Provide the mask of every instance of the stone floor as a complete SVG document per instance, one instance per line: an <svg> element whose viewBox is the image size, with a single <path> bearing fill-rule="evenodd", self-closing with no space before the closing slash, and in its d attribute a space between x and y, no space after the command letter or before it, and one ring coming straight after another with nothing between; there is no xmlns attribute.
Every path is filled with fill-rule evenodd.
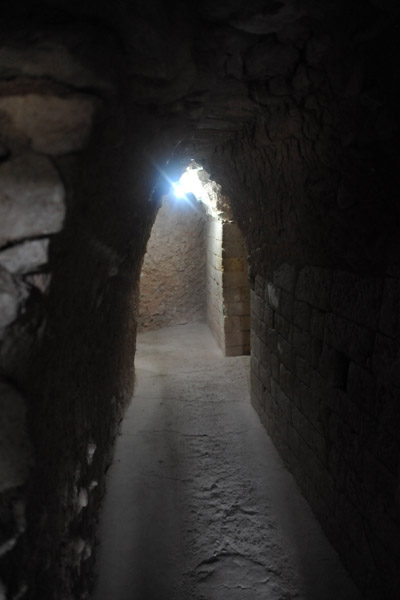
<svg viewBox="0 0 400 600"><path fill-rule="evenodd" d="M150 332L139 335L136 360L137 386L118 441L114 463L109 472L108 489L99 530L98 566L99 578L93 600L298 600L355 600L359 597L290 475L286 470L249 402L249 357L224 358L205 324L189 324Z"/></svg>

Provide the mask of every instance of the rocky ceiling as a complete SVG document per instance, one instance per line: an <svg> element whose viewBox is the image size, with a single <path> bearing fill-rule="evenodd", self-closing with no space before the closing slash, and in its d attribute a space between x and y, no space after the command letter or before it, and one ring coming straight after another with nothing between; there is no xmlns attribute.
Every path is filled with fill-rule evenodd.
<svg viewBox="0 0 400 600"><path fill-rule="evenodd" d="M355 106L360 100L362 110L374 110L377 118L387 98L382 97L376 84L390 72L373 51L374 44L385 45L389 51L398 40L394 20L400 11L396 2L360 2L301 0L266 1L262 0L190 3L184 2L87 2L83 3L59 0L55 3L16 2L3 18L1 57L2 96L10 86L23 93L24 86L34 78L38 93L43 82L53 81L54 93L62 93L62 86L71 86L78 91L91 91L106 97L117 92L129 96L131 109L144 107L155 117L179 120L177 143L212 147L231 138L247 122L267 109L272 113L278 112L277 106L292 107L302 105L315 109L314 93L334 94L338 103ZM391 124L375 118L371 126L376 127L378 138L386 137ZM392 24L392 39L388 39L388 24ZM280 127L277 115L272 126Z"/></svg>

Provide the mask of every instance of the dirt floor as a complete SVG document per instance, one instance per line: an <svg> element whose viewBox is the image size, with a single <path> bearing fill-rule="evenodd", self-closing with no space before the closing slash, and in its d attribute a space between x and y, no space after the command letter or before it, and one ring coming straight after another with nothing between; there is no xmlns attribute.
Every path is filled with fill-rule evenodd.
<svg viewBox="0 0 400 600"><path fill-rule="evenodd" d="M249 401L249 357L224 358L205 324L194 323L139 334L136 360L137 386L118 440L114 463L109 471L108 490L100 523L98 557L98 583L93 600L323 600L355 600L359 597L293 480L285 468Z"/></svg>

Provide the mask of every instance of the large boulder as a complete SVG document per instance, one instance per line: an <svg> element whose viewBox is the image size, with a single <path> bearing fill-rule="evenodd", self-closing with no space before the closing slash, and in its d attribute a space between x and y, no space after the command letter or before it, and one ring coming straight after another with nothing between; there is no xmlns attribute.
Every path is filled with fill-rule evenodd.
<svg viewBox="0 0 400 600"><path fill-rule="evenodd" d="M23 154L0 165L0 246L9 242L58 232L62 227L65 211L64 203L65 193L64 187L56 170L48 158L31 154Z"/></svg>
<svg viewBox="0 0 400 600"><path fill-rule="evenodd" d="M0 264L11 273L16 274L22 274L29 273L34 271L47 262L49 239L41 239L39 240L28 241L8 248L0 252Z"/></svg>

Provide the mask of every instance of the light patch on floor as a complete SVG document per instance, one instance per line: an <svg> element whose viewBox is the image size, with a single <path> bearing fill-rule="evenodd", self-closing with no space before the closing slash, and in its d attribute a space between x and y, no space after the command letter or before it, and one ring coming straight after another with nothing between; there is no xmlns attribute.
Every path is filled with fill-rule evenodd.
<svg viewBox="0 0 400 600"><path fill-rule="evenodd" d="M249 401L249 357L224 358L205 324L194 323L139 334L136 361L137 384L134 397L127 413L117 445L114 463L109 472L108 489L99 530L100 543L97 566L99 577L94 600L322 600L355 600L359 597L293 480L281 461Z"/></svg>

